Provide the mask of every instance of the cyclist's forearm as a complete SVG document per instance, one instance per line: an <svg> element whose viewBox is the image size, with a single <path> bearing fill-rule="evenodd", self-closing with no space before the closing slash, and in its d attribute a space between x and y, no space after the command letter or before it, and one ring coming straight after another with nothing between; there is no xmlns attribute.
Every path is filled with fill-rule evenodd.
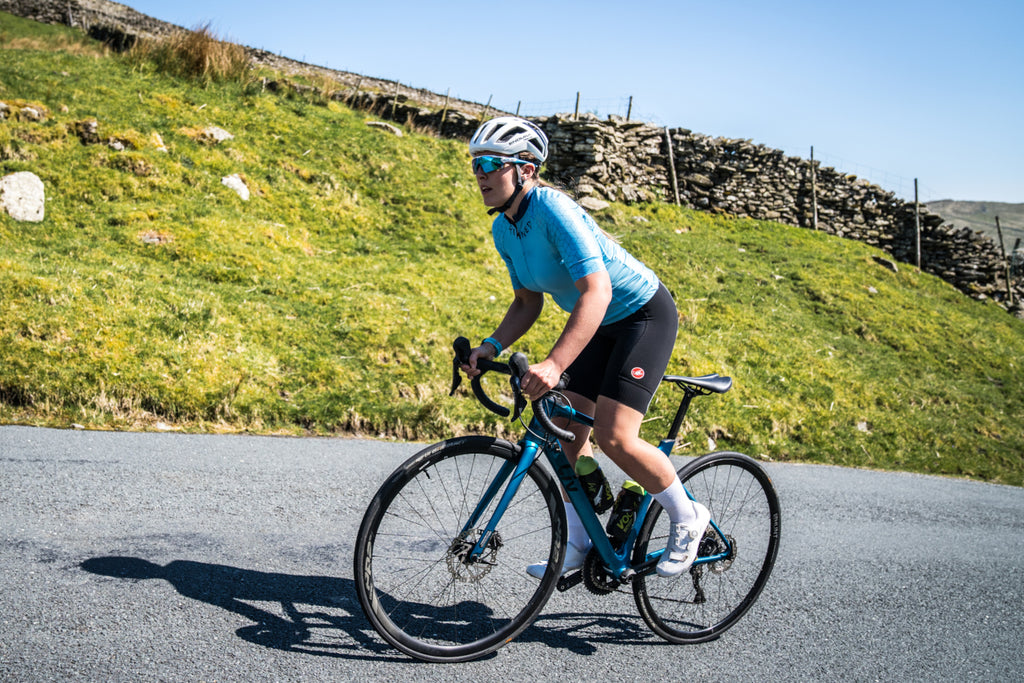
<svg viewBox="0 0 1024 683"><path fill-rule="evenodd" d="M543 295L538 293L517 290L514 300L510 305L502 321L491 336L498 340L505 349L509 347L529 330L538 318L543 308Z"/></svg>

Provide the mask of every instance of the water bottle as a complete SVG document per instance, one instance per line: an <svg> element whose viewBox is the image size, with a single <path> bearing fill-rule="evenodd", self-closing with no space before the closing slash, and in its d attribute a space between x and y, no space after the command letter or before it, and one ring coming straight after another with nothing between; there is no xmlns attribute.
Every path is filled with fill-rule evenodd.
<svg viewBox="0 0 1024 683"><path fill-rule="evenodd" d="M612 507L614 500L609 482L595 459L589 456L580 456L575 465L575 471L583 487L584 492L590 501L596 513L600 514Z"/></svg>
<svg viewBox="0 0 1024 683"><path fill-rule="evenodd" d="M633 480L626 480L615 501L614 507L606 528L608 534L616 551L620 550L634 523L642 500L645 494L643 487Z"/></svg>

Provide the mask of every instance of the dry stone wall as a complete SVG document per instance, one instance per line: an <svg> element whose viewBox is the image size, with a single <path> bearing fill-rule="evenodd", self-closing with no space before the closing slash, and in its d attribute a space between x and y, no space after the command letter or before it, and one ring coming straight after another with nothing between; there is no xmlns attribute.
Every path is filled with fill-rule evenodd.
<svg viewBox="0 0 1024 683"><path fill-rule="evenodd" d="M746 140L714 138L684 129L665 129L616 117L554 115L535 119L551 139L551 153L546 166L547 176L566 187L590 208L608 201L671 201L697 209L821 229L828 233L873 244L903 263L917 262L915 207L868 181L825 167L812 169L810 162ZM499 112L477 104L386 81L302 63L248 47L252 60L287 75L322 76L338 84L328 96L392 121L434 131L444 137L468 139L481 120ZM1006 279L1009 269L998 245L984 234L946 224L942 218L923 208L918 212L922 269L943 278L972 297L994 299L1023 318L1024 283L1015 280L1011 306ZM43 22L77 26L121 50L140 37L160 36L183 29L108 0L0 0L0 10ZM276 80L265 84L268 89L318 90L311 86Z"/></svg>
<svg viewBox="0 0 1024 683"><path fill-rule="evenodd" d="M898 262L917 263L917 222L920 227L921 268L944 279L974 298L991 298L1010 308L1006 279L1007 264L997 243L984 234L946 224L942 217L900 199L875 184L826 166L812 169L811 162L746 140L714 138L684 129L666 129L612 117L605 121L591 115L557 115L535 119L548 135L552 145L546 173L583 199L630 202L656 200L676 202L693 208L823 230L831 234L868 243L889 253ZM1020 315L1024 284L1015 279L1012 310Z"/></svg>

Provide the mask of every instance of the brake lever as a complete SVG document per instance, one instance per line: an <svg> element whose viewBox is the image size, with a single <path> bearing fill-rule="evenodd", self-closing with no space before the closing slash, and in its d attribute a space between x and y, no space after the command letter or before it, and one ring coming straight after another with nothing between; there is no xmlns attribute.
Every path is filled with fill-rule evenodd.
<svg viewBox="0 0 1024 683"><path fill-rule="evenodd" d="M510 377L510 383L513 389L514 405L511 421L516 421L520 418L528 403L526 398L522 391L520 383L520 377L514 375Z"/></svg>
<svg viewBox="0 0 1024 683"><path fill-rule="evenodd" d="M555 426L544 408L545 396L532 402L533 414L544 428L550 433L565 442L571 442L575 440L575 436L572 432ZM509 365L512 370L513 382L513 387L516 391L516 409L521 413L520 400L525 406L526 398L522 396L521 388L518 383L519 379L528 372L529 368L528 360L524 354L517 352L510 357ZM563 389L568 383L569 376L563 373L559 383L554 389L558 390Z"/></svg>
<svg viewBox="0 0 1024 683"><path fill-rule="evenodd" d="M453 396L463 380L460 370L462 364L468 364L471 350L469 340L464 337L459 337L453 341L453 347L456 354L453 359L453 373L452 384L449 396Z"/></svg>

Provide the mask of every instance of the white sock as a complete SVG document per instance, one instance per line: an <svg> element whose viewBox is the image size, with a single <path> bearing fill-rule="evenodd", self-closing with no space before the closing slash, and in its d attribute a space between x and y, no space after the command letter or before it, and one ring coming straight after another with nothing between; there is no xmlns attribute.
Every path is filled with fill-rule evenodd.
<svg viewBox="0 0 1024 683"><path fill-rule="evenodd" d="M588 548L591 543L590 539L575 508L571 503L563 501L566 515L568 536L566 541L580 550Z"/></svg>
<svg viewBox="0 0 1024 683"><path fill-rule="evenodd" d="M658 493L652 493L652 497L664 508L673 524L692 522L696 520L696 512L680 481L677 476L673 483L663 491Z"/></svg>

